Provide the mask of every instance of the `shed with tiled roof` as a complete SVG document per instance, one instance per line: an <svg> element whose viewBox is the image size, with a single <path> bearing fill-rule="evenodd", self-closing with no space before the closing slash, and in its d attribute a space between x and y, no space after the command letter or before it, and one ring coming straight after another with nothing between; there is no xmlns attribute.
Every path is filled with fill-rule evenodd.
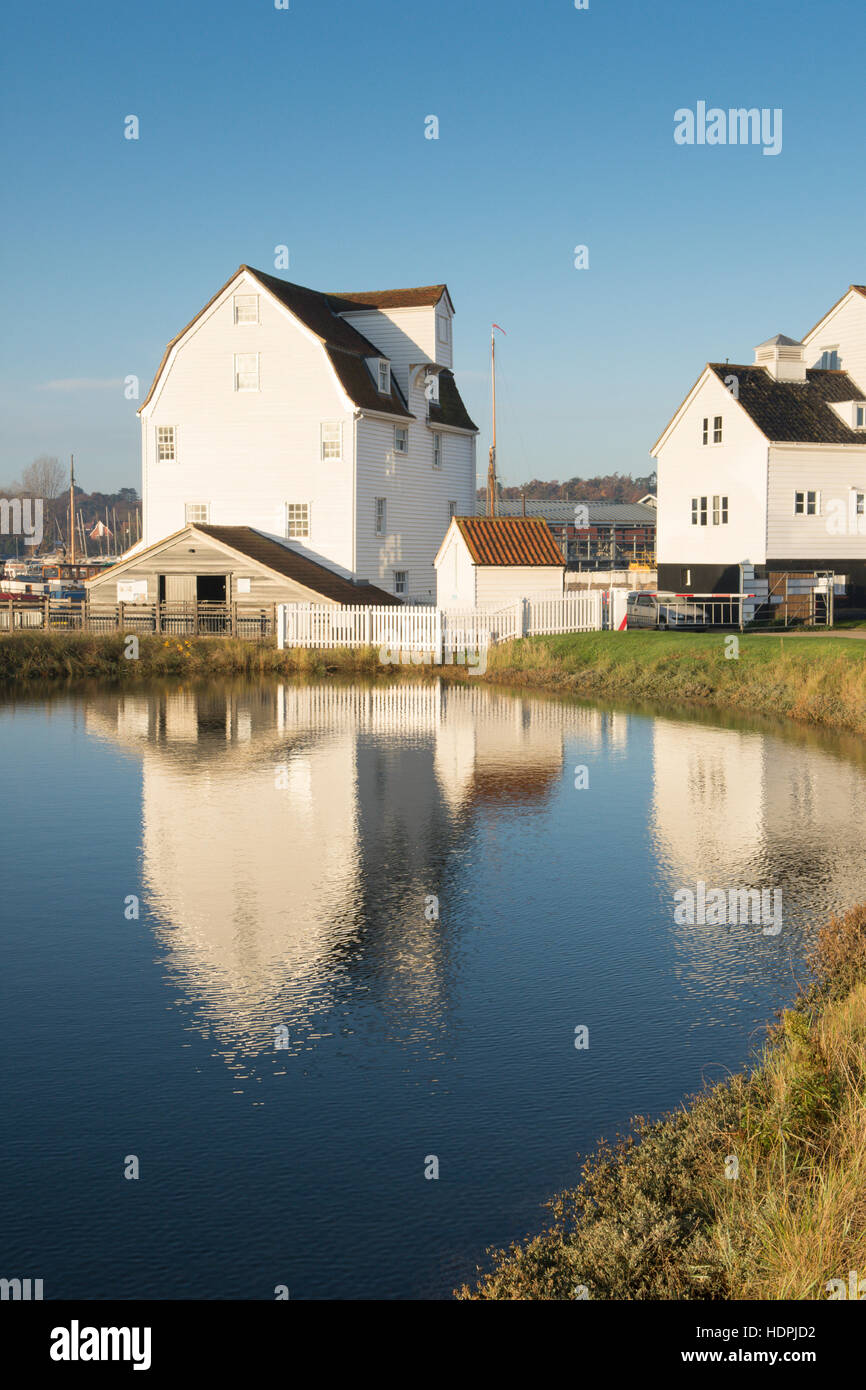
<svg viewBox="0 0 866 1390"><path fill-rule="evenodd" d="M520 517L484 517L454 516L434 563L437 571L437 603L445 608L508 605L520 598L562 594L565 562L546 522L542 518Z"/></svg>

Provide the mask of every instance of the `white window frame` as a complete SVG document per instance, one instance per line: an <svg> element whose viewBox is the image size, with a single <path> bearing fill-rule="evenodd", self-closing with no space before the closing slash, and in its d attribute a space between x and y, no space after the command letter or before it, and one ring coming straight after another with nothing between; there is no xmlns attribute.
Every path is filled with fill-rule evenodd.
<svg viewBox="0 0 866 1390"><path fill-rule="evenodd" d="M717 415L713 417L713 445L720 444L723 442L723 419L721 415Z"/></svg>
<svg viewBox="0 0 866 1390"><path fill-rule="evenodd" d="M210 518L210 502L185 502L184 509L185 524L209 524ZM204 511L204 517L191 517L190 512L195 509L199 509Z"/></svg>
<svg viewBox="0 0 866 1390"><path fill-rule="evenodd" d="M712 495L712 525L724 525L728 524L729 499L727 495Z"/></svg>
<svg viewBox="0 0 866 1390"><path fill-rule="evenodd" d="M320 457L322 461L331 462L340 462L343 458L343 424L340 420L336 422L322 422L320 433ZM326 431L337 432L337 440L326 438ZM337 452L330 452L336 442Z"/></svg>
<svg viewBox="0 0 866 1390"><path fill-rule="evenodd" d="M800 517L821 516L821 494L819 489L796 489L794 493L794 517Z"/></svg>
<svg viewBox="0 0 866 1390"><path fill-rule="evenodd" d="M394 453L403 456L408 455L409 449L409 431L408 426L395 426L394 435ZM405 447L400 447L401 436L405 441Z"/></svg>
<svg viewBox="0 0 866 1390"><path fill-rule="evenodd" d="M702 422L702 443L705 447L709 442L709 417L703 417Z"/></svg>
<svg viewBox="0 0 866 1390"><path fill-rule="evenodd" d="M256 392L260 391L260 353L236 353L233 358L234 378L234 390L239 393ZM241 371L239 363L243 359L255 359L255 386L239 384L242 376L251 377L249 370Z"/></svg>
<svg viewBox="0 0 866 1390"><path fill-rule="evenodd" d="M311 508L309 502L285 502L285 534L287 539L309 539L311 532ZM293 516L294 512L303 513L303 516ZM293 526L300 528L293 530Z"/></svg>
<svg viewBox="0 0 866 1390"><path fill-rule="evenodd" d="M236 294L233 299L233 316L235 325L242 326L258 325L259 321L259 294ZM251 303L254 310L254 317L241 317L242 307L244 300L243 309L248 311Z"/></svg>
<svg viewBox="0 0 866 1390"><path fill-rule="evenodd" d="M691 525L707 526L708 522L708 504L709 498L707 494L703 496L692 497L691 502Z"/></svg>
<svg viewBox="0 0 866 1390"><path fill-rule="evenodd" d="M866 493L857 489L853 489L854 495L854 501L855 515L860 516L866 515Z"/></svg>
<svg viewBox="0 0 866 1390"><path fill-rule="evenodd" d="M379 358L377 365L377 389L379 394L391 396L391 364L387 359Z"/></svg>
<svg viewBox="0 0 866 1390"><path fill-rule="evenodd" d="M446 313L439 313L437 316L437 340L446 345L451 345L451 321L450 316Z"/></svg>
<svg viewBox="0 0 866 1390"><path fill-rule="evenodd" d="M376 497L374 503L374 534L378 537L384 537L387 531L387 498Z"/></svg>
<svg viewBox="0 0 866 1390"><path fill-rule="evenodd" d="M862 405L855 405L855 428L862 428L866 427L866 408Z"/></svg>
<svg viewBox="0 0 866 1390"><path fill-rule="evenodd" d="M156 463L177 463L177 427L173 425L157 425L155 432ZM171 454L163 455L160 437L160 433L164 434L171 433Z"/></svg>
<svg viewBox="0 0 866 1390"><path fill-rule="evenodd" d="M394 593L398 596L405 596L408 594L409 580L409 574L408 570L394 570Z"/></svg>
<svg viewBox="0 0 866 1390"><path fill-rule="evenodd" d="M444 448L444 439L442 431L432 431L433 439L433 445L432 466L434 470L440 471L442 467Z"/></svg>

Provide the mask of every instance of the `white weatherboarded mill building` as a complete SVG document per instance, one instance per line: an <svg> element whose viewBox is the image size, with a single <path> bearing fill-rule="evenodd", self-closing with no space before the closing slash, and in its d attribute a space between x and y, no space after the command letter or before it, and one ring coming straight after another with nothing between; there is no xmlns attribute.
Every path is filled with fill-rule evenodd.
<svg viewBox="0 0 866 1390"><path fill-rule="evenodd" d="M563 595L565 562L546 522L540 518L454 516L435 560L437 579L437 605L442 608L488 608L493 605L506 606L522 599Z"/></svg>
<svg viewBox="0 0 866 1390"><path fill-rule="evenodd" d="M243 265L168 346L140 412L142 434L143 549L189 525L243 526L286 539L315 559L406 599L432 602L435 595L434 559L452 514L475 512L475 427L463 404L452 373L453 305L445 284L400 290L335 294L316 292Z"/></svg>
<svg viewBox="0 0 866 1390"><path fill-rule="evenodd" d="M709 363L651 451L658 461L658 581L660 589L698 593L739 592L742 575L748 588L791 575L830 572L847 578L850 596L858 603L866 602L866 286L853 285L800 342L780 334L757 347L754 364Z"/></svg>

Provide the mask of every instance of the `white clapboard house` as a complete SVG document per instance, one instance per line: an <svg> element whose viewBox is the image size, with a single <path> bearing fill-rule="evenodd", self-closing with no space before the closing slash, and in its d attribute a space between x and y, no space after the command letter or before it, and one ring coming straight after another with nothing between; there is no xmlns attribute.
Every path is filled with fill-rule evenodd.
<svg viewBox="0 0 866 1390"><path fill-rule="evenodd" d="M800 342L780 334L758 346L753 364L709 363L651 451L658 465L658 588L697 593L740 592L742 579L775 582L773 577L827 571L846 576L850 595L859 603L866 599L866 286L854 285Z"/></svg>
<svg viewBox="0 0 866 1390"><path fill-rule="evenodd" d="M452 372L453 304L445 284L400 290L336 294L316 292L243 265L168 346L142 408L143 550L190 525L245 527L288 541L317 560L408 600L432 601L436 593L433 562L452 515L475 511L475 427L462 401Z"/></svg>

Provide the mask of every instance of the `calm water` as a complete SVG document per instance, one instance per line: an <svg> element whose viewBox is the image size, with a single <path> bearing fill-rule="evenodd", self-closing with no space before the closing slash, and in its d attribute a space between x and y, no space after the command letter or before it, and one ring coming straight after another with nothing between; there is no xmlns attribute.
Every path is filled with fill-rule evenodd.
<svg viewBox="0 0 866 1390"><path fill-rule="evenodd" d="M266 1298L282 1283L294 1298L445 1297L496 1246L540 1224L544 1199L575 1180L578 1157L637 1113L657 1112L745 1061L774 1010L792 997L815 926L831 910L864 898L864 767L833 742L742 725L596 710L479 689L377 690L273 685L7 701L0 709L4 775L0 880L3 1003L0 1276L44 1278L46 1298ZM783 888L785 926L775 937L754 926L677 926L674 892L696 884ZM139 1158L140 1180L123 1179L125 1156ZM576 1026L589 1027L589 1050L574 1049ZM426 1156L438 1157L439 1180L424 1179ZM575 766L587 767L589 787L575 789ZM138 919L124 915L131 894L141 900Z"/></svg>

